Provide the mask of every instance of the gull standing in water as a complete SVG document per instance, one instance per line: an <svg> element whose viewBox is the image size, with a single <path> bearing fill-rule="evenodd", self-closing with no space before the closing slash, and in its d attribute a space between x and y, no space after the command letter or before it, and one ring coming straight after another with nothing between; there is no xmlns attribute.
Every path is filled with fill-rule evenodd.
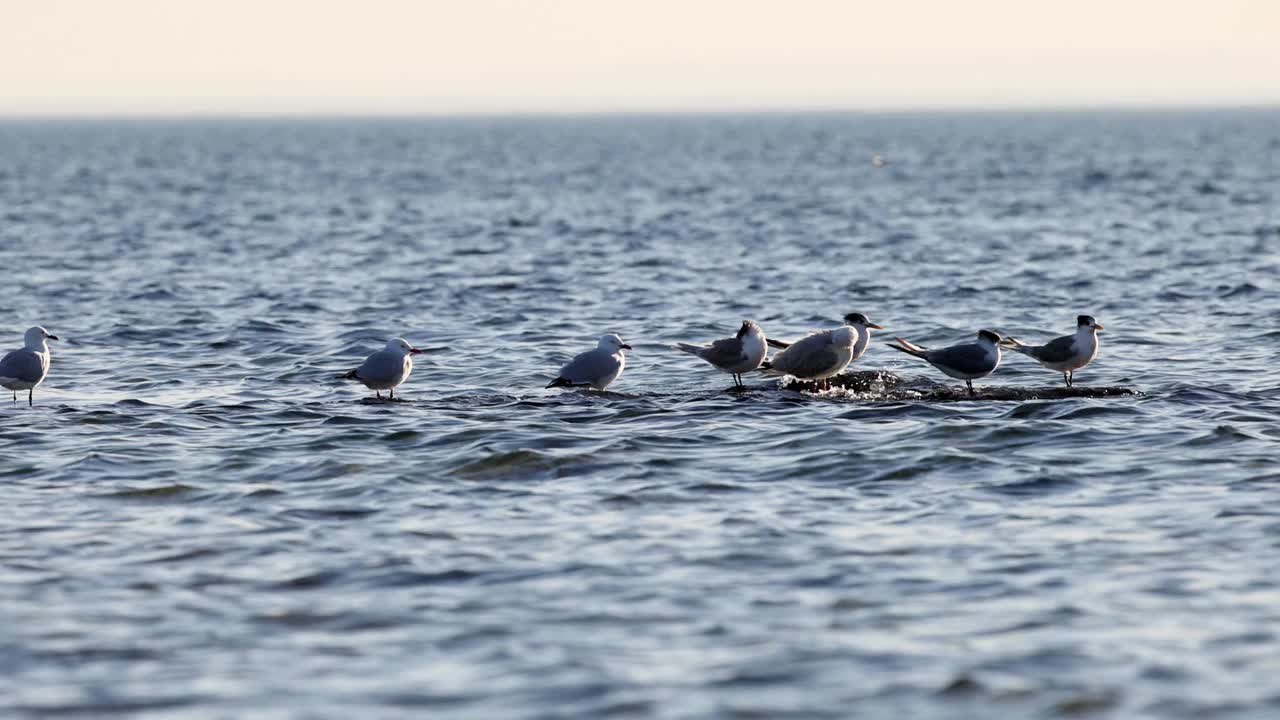
<svg viewBox="0 0 1280 720"><path fill-rule="evenodd" d="M573 387L586 386L602 391L622 374L625 364L625 357L622 351L632 349L631 345L624 343L618 334L607 334L600 337L596 348L582 353L575 357L561 369L556 379L545 387Z"/></svg>
<svg viewBox="0 0 1280 720"><path fill-rule="evenodd" d="M28 390L29 407L33 405L33 391L46 377L51 361L51 356L47 341L60 339L40 326L28 328L24 335L24 348L7 353L0 361L0 386L13 392L13 403L17 403L17 390Z"/></svg>
<svg viewBox="0 0 1280 720"><path fill-rule="evenodd" d="M951 346L946 348L931 350L911 343L899 337L894 339L900 344L888 343L894 349L923 359L948 376L966 381L970 396L976 395L971 381L988 376L998 367L1001 359L1000 344L1002 340L1000 335L994 331L984 329L977 332L977 342Z"/></svg>
<svg viewBox="0 0 1280 720"><path fill-rule="evenodd" d="M854 312L844 316L846 325L839 328L813 333L793 343L771 340L767 343L784 349L763 365L766 371L774 375L788 375L805 380L823 380L824 388L829 386L827 379L842 372L850 363L863 355L869 345L870 329L885 329L880 325L871 322L865 314Z"/></svg>
<svg viewBox="0 0 1280 720"><path fill-rule="evenodd" d="M671 347L699 357L718 369L733 376L736 387L744 387L741 378L741 374L752 371L760 367L767 353L766 337L760 326L752 320L743 320L742 324L735 336L719 339L706 346L680 342Z"/></svg>
<svg viewBox="0 0 1280 720"><path fill-rule="evenodd" d="M410 355L420 354L424 351L411 346L405 339L395 338L388 341L384 349L372 354L357 368L340 377L344 379L354 379L375 391L377 398L381 399L380 390L388 390L390 399L394 399L394 388L406 381L414 367Z"/></svg>
<svg viewBox="0 0 1280 720"><path fill-rule="evenodd" d="M1077 319L1077 328L1074 335L1061 336L1039 346L1029 345L1012 337L1004 339L1000 344L1004 347L1032 358L1048 369L1062 373L1067 386L1072 388L1074 371L1085 367L1096 357L1099 347L1097 332L1104 330L1104 326L1097 323L1094 317L1087 315L1079 315Z"/></svg>

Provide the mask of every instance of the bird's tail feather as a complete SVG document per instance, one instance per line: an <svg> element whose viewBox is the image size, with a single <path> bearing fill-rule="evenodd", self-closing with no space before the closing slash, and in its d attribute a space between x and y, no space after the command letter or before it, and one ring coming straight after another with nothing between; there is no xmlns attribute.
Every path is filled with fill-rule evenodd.
<svg viewBox="0 0 1280 720"><path fill-rule="evenodd" d="M785 349L789 347L792 343L780 340L773 338L766 338L766 343L770 346L779 349Z"/></svg>
<svg viewBox="0 0 1280 720"><path fill-rule="evenodd" d="M1006 349L1023 354L1028 354L1028 350L1031 346L1021 340L1011 337L1006 337L1000 342L1000 346Z"/></svg>
<svg viewBox="0 0 1280 720"><path fill-rule="evenodd" d="M695 355L699 355L703 348L699 346L683 342L679 342L672 346L671 348Z"/></svg>
<svg viewBox="0 0 1280 720"><path fill-rule="evenodd" d="M920 346L914 344L900 337L894 337L898 344L886 343L891 347L905 353L918 357L922 357L927 350Z"/></svg>
<svg viewBox="0 0 1280 720"><path fill-rule="evenodd" d="M338 376L336 376L340 379L358 379L357 370L354 369L346 373Z"/></svg>
<svg viewBox="0 0 1280 720"><path fill-rule="evenodd" d="M568 379L563 377L558 377L546 386L546 388L585 386L590 384L588 383L575 383Z"/></svg>

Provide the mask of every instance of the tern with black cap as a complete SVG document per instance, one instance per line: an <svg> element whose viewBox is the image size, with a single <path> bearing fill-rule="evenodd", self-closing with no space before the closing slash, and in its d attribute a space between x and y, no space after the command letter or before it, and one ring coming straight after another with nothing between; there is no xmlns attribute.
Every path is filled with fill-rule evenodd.
<svg viewBox="0 0 1280 720"><path fill-rule="evenodd" d="M1097 355L1099 348L1099 340L1097 333L1104 330L1104 326L1098 324L1094 317L1089 315L1079 315L1077 319L1077 328L1075 334L1058 337L1042 345L1030 345L1011 337L1005 339L1000 343L1005 348L1032 358L1048 369L1062 373L1068 388L1073 386L1074 372L1088 365Z"/></svg>
<svg viewBox="0 0 1280 720"><path fill-rule="evenodd" d="M743 320L739 329L734 336L719 339L708 345L697 345L681 342L671 346L675 349L692 354L704 360L721 371L733 375L736 387L743 387L741 375L759 368L767 353L766 337L760 326L752 320Z"/></svg>
<svg viewBox="0 0 1280 720"><path fill-rule="evenodd" d="M761 366L768 372L775 375L790 375L802 380L823 381L824 387L828 384L827 379L842 372L850 363L863 355L869 345L871 329L885 329L881 325L871 322L864 313L854 312L844 316L845 325L839 328L813 333L793 343L769 339L768 343L783 350Z"/></svg>
<svg viewBox="0 0 1280 720"><path fill-rule="evenodd" d="M952 378L964 380L971 396L976 395L971 381L988 376L998 367L1001 360L1000 344L1003 339L997 332L985 329L977 331L977 342L961 344L939 349L930 349L914 344L899 337L895 338L898 344L888 343L890 347L900 351L923 359L942 372Z"/></svg>

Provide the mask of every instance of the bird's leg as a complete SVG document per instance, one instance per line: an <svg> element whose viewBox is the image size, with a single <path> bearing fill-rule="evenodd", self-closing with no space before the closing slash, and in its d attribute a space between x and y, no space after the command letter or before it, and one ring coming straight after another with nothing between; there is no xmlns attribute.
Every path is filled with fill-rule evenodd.
<svg viewBox="0 0 1280 720"><path fill-rule="evenodd" d="M1074 384L1074 371L1068 371L1068 386L1073 388Z"/></svg>
<svg viewBox="0 0 1280 720"><path fill-rule="evenodd" d="M13 393L13 402L16 406L16 390L14 390Z"/></svg>
<svg viewBox="0 0 1280 720"><path fill-rule="evenodd" d="M389 397L390 399L394 399L394 388L390 388L392 389L389 389Z"/></svg>
<svg viewBox="0 0 1280 720"><path fill-rule="evenodd" d="M972 380L966 380L967 385L969 394L972 398L976 394L972 384Z"/></svg>
<svg viewBox="0 0 1280 720"><path fill-rule="evenodd" d="M1064 371L1063 374L1065 384L1069 389L1071 386L1071 382L1070 378L1069 373Z"/></svg>
<svg viewBox="0 0 1280 720"><path fill-rule="evenodd" d="M33 407L33 388L32 388L30 389L29 390L29 407Z"/></svg>
<svg viewBox="0 0 1280 720"><path fill-rule="evenodd" d="M376 398L380 400L381 398L382 400L381 395L379 390L375 390Z"/></svg>

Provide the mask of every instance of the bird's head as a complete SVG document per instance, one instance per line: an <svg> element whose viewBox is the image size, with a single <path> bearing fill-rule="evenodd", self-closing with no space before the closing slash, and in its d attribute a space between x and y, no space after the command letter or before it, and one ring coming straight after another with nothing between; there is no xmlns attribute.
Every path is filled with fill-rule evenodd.
<svg viewBox="0 0 1280 720"><path fill-rule="evenodd" d="M424 351L414 347L405 340L401 338L395 338L388 341L385 349L391 351L396 352L402 355L419 354Z"/></svg>
<svg viewBox="0 0 1280 720"><path fill-rule="evenodd" d="M607 350L611 353L624 349L629 350L633 347L624 342L618 334L607 334L600 337L598 343L598 348Z"/></svg>
<svg viewBox="0 0 1280 720"><path fill-rule="evenodd" d="M35 326L28 329L24 335L24 344L29 347L38 347L43 346L46 340L59 340L57 336L49 333L46 329L40 326Z"/></svg>
<svg viewBox="0 0 1280 720"><path fill-rule="evenodd" d="M855 327L864 327L872 329L882 330L886 328L878 324L871 322L868 316L860 312L852 312L845 315L843 319L847 325Z"/></svg>
<svg viewBox="0 0 1280 720"><path fill-rule="evenodd" d="M1079 315L1077 319L1078 328L1087 328L1095 332L1104 330L1104 326L1098 324L1094 317L1089 315Z"/></svg>

